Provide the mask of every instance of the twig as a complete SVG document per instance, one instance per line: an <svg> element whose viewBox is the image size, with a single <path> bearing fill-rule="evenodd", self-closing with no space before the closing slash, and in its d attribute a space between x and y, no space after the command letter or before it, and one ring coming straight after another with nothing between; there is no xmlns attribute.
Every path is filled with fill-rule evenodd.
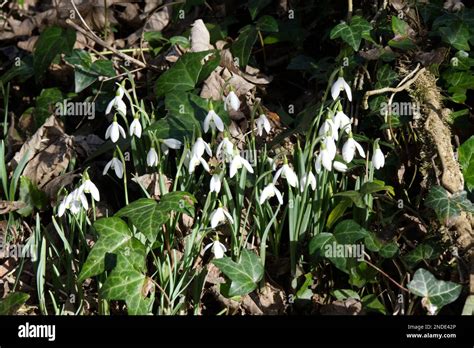
<svg viewBox="0 0 474 348"><path fill-rule="evenodd" d="M406 292L409 292L409 290L402 285L400 284L392 278L386 273L382 270L373 264L369 261L368 260L364 260L367 264L379 272L389 280L402 290Z"/></svg>
<svg viewBox="0 0 474 348"><path fill-rule="evenodd" d="M94 34L94 35L85 30L69 19L65 19L67 24L91 39L97 43L105 48L106 48L111 51L116 55L120 57L125 60L129 61L134 64L142 68L147 68L148 66L144 63L119 51L114 48L98 37Z"/></svg>
<svg viewBox="0 0 474 348"><path fill-rule="evenodd" d="M368 91L365 94L362 103L363 108L366 110L368 109L368 98L371 96L385 93L390 92L397 93L402 91L406 89L417 80L420 75L427 69L423 68L418 71L414 77L407 81L402 85L395 88L389 87L385 87L380 89Z"/></svg>

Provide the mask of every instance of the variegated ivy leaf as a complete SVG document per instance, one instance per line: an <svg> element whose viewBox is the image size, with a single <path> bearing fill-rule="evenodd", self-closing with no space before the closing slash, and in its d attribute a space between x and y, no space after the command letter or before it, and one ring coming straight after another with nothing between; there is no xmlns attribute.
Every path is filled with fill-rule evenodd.
<svg viewBox="0 0 474 348"><path fill-rule="evenodd" d="M456 300L460 294L462 289L461 285L448 281L437 280L430 272L420 267L415 273L412 281L407 284L408 289L414 294L424 298L424 303L430 312L436 313L444 306Z"/></svg>

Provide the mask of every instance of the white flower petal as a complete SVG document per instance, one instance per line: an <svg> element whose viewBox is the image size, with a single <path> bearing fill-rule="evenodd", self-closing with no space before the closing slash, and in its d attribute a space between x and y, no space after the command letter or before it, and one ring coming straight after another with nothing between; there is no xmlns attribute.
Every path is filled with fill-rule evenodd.
<svg viewBox="0 0 474 348"><path fill-rule="evenodd" d="M335 169L340 172L346 172L348 168L344 163L338 161L334 161L333 163L334 169Z"/></svg>
<svg viewBox="0 0 474 348"><path fill-rule="evenodd" d="M210 184L210 192L214 192L219 193L221 189L221 180L219 174L215 174L211 177Z"/></svg>
<svg viewBox="0 0 474 348"><path fill-rule="evenodd" d="M106 165L104 168L103 173L103 175L106 175L111 166L113 162L113 160L110 160Z"/></svg>
<svg viewBox="0 0 474 348"><path fill-rule="evenodd" d="M172 149L180 149L182 145L182 142L176 139L170 138L166 139L163 139L163 143L167 145L166 146Z"/></svg>

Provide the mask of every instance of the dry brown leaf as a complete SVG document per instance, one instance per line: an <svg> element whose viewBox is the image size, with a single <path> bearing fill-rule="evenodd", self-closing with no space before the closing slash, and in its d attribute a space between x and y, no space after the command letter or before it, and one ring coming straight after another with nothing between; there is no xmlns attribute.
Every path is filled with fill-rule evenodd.
<svg viewBox="0 0 474 348"><path fill-rule="evenodd" d="M171 17L171 13L170 6L166 6L161 10L155 13L154 13L150 16L145 24L143 29L145 32L150 31L161 31L169 24Z"/></svg>
<svg viewBox="0 0 474 348"><path fill-rule="evenodd" d="M344 300L339 300L335 301L330 304L322 306L320 312L324 315L355 315L364 314L362 311L362 304L359 300L352 298Z"/></svg>
<svg viewBox="0 0 474 348"><path fill-rule="evenodd" d="M19 201L7 201L1 200L0 203L0 215L15 211L20 209L26 206L27 205L23 202Z"/></svg>
<svg viewBox="0 0 474 348"><path fill-rule="evenodd" d="M33 52L37 39L38 41L39 36L33 36L24 41L19 41L17 44L18 48L22 49L28 52Z"/></svg>
<svg viewBox="0 0 474 348"><path fill-rule="evenodd" d="M206 51L214 47L210 44L210 34L204 23L201 19L197 19L192 25L191 34L191 52L199 52Z"/></svg>
<svg viewBox="0 0 474 348"><path fill-rule="evenodd" d="M73 136L74 140L75 151L84 158L86 158L93 154L104 142L100 137L94 134L88 134L87 136L81 135Z"/></svg>
<svg viewBox="0 0 474 348"><path fill-rule="evenodd" d="M68 165L73 153L73 139L64 133L62 125L53 114L46 121L37 131L20 149L9 164L10 167L15 168L21 159L27 155L28 162L22 174L28 177L41 188L64 171Z"/></svg>
<svg viewBox="0 0 474 348"><path fill-rule="evenodd" d="M246 310L252 314L261 315L261 314L268 315L280 315L285 313L286 305L286 297L285 292L281 289L277 288L271 284L267 282L264 287L259 290L252 293L244 297L242 305Z"/></svg>

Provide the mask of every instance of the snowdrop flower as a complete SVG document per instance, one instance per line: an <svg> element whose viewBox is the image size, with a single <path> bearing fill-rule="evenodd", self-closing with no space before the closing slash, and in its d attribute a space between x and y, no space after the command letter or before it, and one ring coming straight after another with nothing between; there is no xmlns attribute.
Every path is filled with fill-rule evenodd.
<svg viewBox="0 0 474 348"><path fill-rule="evenodd" d="M100 201L100 194L95 184L88 178L83 182L82 187L82 188L85 193L89 193L95 201Z"/></svg>
<svg viewBox="0 0 474 348"><path fill-rule="evenodd" d="M341 110L340 109L335 115L333 120L336 127L336 129L344 129L348 134L351 130L351 119Z"/></svg>
<svg viewBox="0 0 474 348"><path fill-rule="evenodd" d="M301 179L300 182L300 186L301 192L303 192L307 185L314 191L316 188L316 179L314 175L310 170L309 172L304 174Z"/></svg>
<svg viewBox="0 0 474 348"><path fill-rule="evenodd" d="M321 164L326 170L331 171L332 169L332 162L335 157L335 148L328 148L324 141L321 145L321 149L319 154L316 159L315 168L318 175L321 171ZM331 146L331 142L327 143ZM328 138L331 139L333 138Z"/></svg>
<svg viewBox="0 0 474 348"><path fill-rule="evenodd" d="M113 107L118 111L124 116L126 115L126 105L122 99L125 92L124 91L123 87L119 84L117 83L118 87L119 86L115 96L109 103L107 106L105 113L106 115L110 113L110 112Z"/></svg>
<svg viewBox="0 0 474 348"><path fill-rule="evenodd" d="M212 228L216 228L219 224L226 221L226 218L231 224L235 223L231 215L221 206L219 206L215 211L211 213L210 218L211 222L211 226Z"/></svg>
<svg viewBox="0 0 474 348"><path fill-rule="evenodd" d="M130 125L129 131L130 135L131 136L135 135L136 136L139 138L141 137L142 131L142 127L140 122L139 117L136 116Z"/></svg>
<svg viewBox="0 0 474 348"><path fill-rule="evenodd" d="M331 118L326 118L322 125L321 126L318 135L321 136L326 136L328 135L337 141L338 139L338 128L334 122Z"/></svg>
<svg viewBox="0 0 474 348"><path fill-rule="evenodd" d="M297 187L298 185L298 178L296 174L292 168L288 165L288 163L285 163L276 173L273 180L273 183L277 183L276 182L280 176L280 175L287 180L288 184L293 187ZM285 161L286 162L286 158Z"/></svg>
<svg viewBox="0 0 474 348"><path fill-rule="evenodd" d="M383 167L385 163L385 158L383 153L380 148L378 144L378 140L376 140L375 145L375 149L372 158L372 162L374 166L377 170Z"/></svg>
<svg viewBox="0 0 474 348"><path fill-rule="evenodd" d="M216 150L216 155L218 159L229 161L232 157L233 156L234 146L232 142L227 138L229 137L224 137L220 143L219 144Z"/></svg>
<svg viewBox="0 0 474 348"><path fill-rule="evenodd" d="M192 155L198 157L202 157L204 153L204 150L210 156L212 156L212 152L210 146L200 137L198 138L197 138L192 148Z"/></svg>
<svg viewBox="0 0 474 348"><path fill-rule="evenodd" d="M114 169L115 173L118 178L122 178L123 176L124 169L121 161L114 156L106 165L103 172L103 176L104 174L105 176L110 168Z"/></svg>
<svg viewBox="0 0 474 348"><path fill-rule="evenodd" d="M191 155L191 157L189 161L188 168L189 174L192 174L195 170L196 167L200 164L202 165L206 172L209 172L210 170L208 163L201 157L195 156L196 155Z"/></svg>
<svg viewBox="0 0 474 348"><path fill-rule="evenodd" d="M241 156L236 150L230 164L230 178L232 178L236 174L238 169L240 169L243 167L245 167L249 173L254 173L253 169L249 162Z"/></svg>
<svg viewBox="0 0 474 348"><path fill-rule="evenodd" d="M217 194L220 192L221 188L221 179L219 174L215 174L211 177L210 184L210 192L214 192Z"/></svg>
<svg viewBox="0 0 474 348"><path fill-rule="evenodd" d="M283 200L281 192L276 187L274 183L273 182L269 184L262 190L262 192L260 196L259 202L260 206L262 204L268 199L275 196L276 195L280 205L282 205L283 204Z"/></svg>
<svg viewBox="0 0 474 348"><path fill-rule="evenodd" d="M336 100L342 90L345 90L347 97L349 101L352 101L352 95L350 87L341 75L338 78L332 86L331 89L331 94L333 99Z"/></svg>
<svg viewBox="0 0 474 348"><path fill-rule="evenodd" d="M210 126L214 131L217 127L217 129L222 132L224 131L224 124L222 120L212 108L211 108L208 113L204 121L203 128L205 133L208 133Z"/></svg>
<svg viewBox="0 0 474 348"><path fill-rule="evenodd" d="M164 155L166 155L169 153L169 149L180 149L182 145L182 142L176 139L172 138L167 138L169 139L164 139L162 140L161 149Z"/></svg>
<svg viewBox="0 0 474 348"><path fill-rule="evenodd" d="M113 143L117 142L121 134L123 138L126 138L126 134L124 130L118 123L116 117L114 117L112 124L108 127L106 131L105 138L106 139L110 138Z"/></svg>
<svg viewBox="0 0 474 348"><path fill-rule="evenodd" d="M233 90L232 89L225 99L224 108L227 112L229 108L234 111L238 111L240 107L240 101L239 99Z"/></svg>
<svg viewBox="0 0 474 348"><path fill-rule="evenodd" d="M188 168L190 174L194 172L196 167L201 164L208 173L210 169L206 161L202 157L205 151L209 156L212 156L212 152L210 147L200 136L193 145L190 157Z"/></svg>
<svg viewBox="0 0 474 348"><path fill-rule="evenodd" d="M337 149L334 138L329 137L325 137L327 138L324 138L323 143L324 146L327 150L329 157L332 161L334 159L336 155Z"/></svg>
<svg viewBox="0 0 474 348"><path fill-rule="evenodd" d="M344 144L342 150L342 155L343 159L346 163L350 163L353 159L355 154L356 149L361 157L365 159L365 154L364 150L360 144L352 138L352 133L349 133L349 137L345 143Z"/></svg>
<svg viewBox="0 0 474 348"><path fill-rule="evenodd" d="M80 187L71 192L70 194L71 198L69 205L69 210L74 214L76 214L80 212L81 208L83 208L87 210L89 206L85 195L83 189Z"/></svg>
<svg viewBox="0 0 474 348"><path fill-rule="evenodd" d="M256 120L255 122L257 127L257 135L262 136L263 132L263 130L264 128L267 134L271 131L271 125L268 119L265 114L261 114Z"/></svg>
<svg viewBox="0 0 474 348"><path fill-rule="evenodd" d="M212 248L211 250L214 255L214 258L217 259L224 257L224 255L227 250L225 246L217 239L211 243L206 246L203 251L206 252L209 248L213 247Z"/></svg>
<svg viewBox="0 0 474 348"><path fill-rule="evenodd" d="M158 155L154 147L151 147L147 155L147 164L149 167L153 167L158 165L159 161Z"/></svg>
<svg viewBox="0 0 474 348"><path fill-rule="evenodd" d="M70 210L74 215L80 212L81 208L87 210L89 206L85 195L83 189L82 185L73 191L64 198L60 205L58 209L58 217L64 215L66 209Z"/></svg>
<svg viewBox="0 0 474 348"><path fill-rule="evenodd" d="M338 161L334 161L333 164L334 169L335 169L340 172L346 172L348 168L346 164L343 163Z"/></svg>

